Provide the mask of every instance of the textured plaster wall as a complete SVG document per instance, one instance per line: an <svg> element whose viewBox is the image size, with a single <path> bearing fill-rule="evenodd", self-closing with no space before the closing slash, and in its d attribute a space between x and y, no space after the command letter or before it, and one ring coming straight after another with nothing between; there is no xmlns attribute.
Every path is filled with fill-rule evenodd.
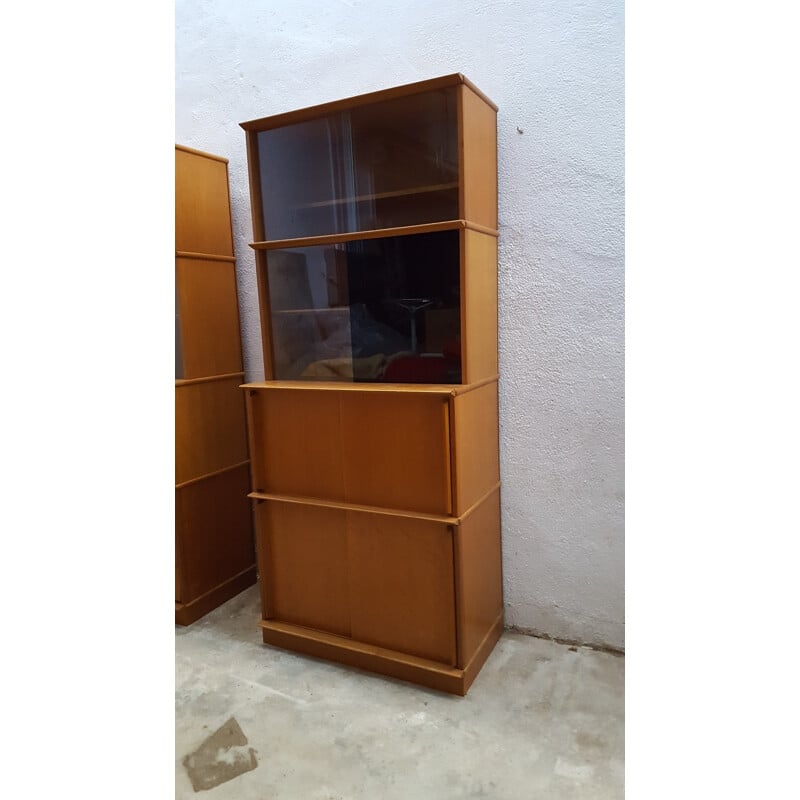
<svg viewBox="0 0 800 800"><path fill-rule="evenodd" d="M501 454L504 583L507 624L551 636L616 647L624 647L624 19L622 0L455 0L433 4L425 0L298 0L281 3L238 0L176 0L176 142L228 157L247 379L263 377L257 303L244 139L241 121L452 72L463 72L498 104Z"/></svg>

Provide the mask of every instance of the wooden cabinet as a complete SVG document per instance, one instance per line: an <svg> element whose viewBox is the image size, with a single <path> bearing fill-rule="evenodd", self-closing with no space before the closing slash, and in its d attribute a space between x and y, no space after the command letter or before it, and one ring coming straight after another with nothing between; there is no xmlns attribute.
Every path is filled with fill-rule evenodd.
<svg viewBox="0 0 800 800"><path fill-rule="evenodd" d="M243 379L241 344L226 159L176 145L176 321L175 446L176 624L189 624L256 581L252 511L248 498L250 480L245 408L239 387Z"/></svg>
<svg viewBox="0 0 800 800"><path fill-rule="evenodd" d="M496 107L462 75L452 75L241 124L246 131L266 380L244 385L247 408L265 642L464 695L503 630L498 441Z"/></svg>

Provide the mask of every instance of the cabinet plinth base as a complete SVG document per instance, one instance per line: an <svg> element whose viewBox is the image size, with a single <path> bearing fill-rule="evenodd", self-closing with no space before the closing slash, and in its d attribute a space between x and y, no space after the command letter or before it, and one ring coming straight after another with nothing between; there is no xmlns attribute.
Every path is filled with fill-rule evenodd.
<svg viewBox="0 0 800 800"><path fill-rule="evenodd" d="M210 591L187 603L175 603L175 625L188 626L219 606L231 599L256 582L257 578L256 566L254 565L216 587Z"/></svg>
<svg viewBox="0 0 800 800"><path fill-rule="evenodd" d="M502 613L489 630L474 656L464 669L448 666L444 664L323 632L272 620L261 620L263 643L326 660L333 661L363 670L380 674L421 685L443 692L464 696L503 632L503 618Z"/></svg>

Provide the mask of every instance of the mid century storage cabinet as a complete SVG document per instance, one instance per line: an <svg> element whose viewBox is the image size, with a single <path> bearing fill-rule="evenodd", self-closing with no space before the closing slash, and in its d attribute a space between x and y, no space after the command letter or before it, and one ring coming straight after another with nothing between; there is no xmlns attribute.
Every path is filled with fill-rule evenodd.
<svg viewBox="0 0 800 800"><path fill-rule="evenodd" d="M496 106L462 75L456 74L245 123L266 380L243 385L247 401L264 642L464 695L503 630L498 439Z"/></svg>
<svg viewBox="0 0 800 800"><path fill-rule="evenodd" d="M257 581L251 501L247 499L250 481L245 406L239 386L244 379L226 158L176 145L176 219L176 299L175 464L176 468L175 511L176 598L175 623L187 625Z"/></svg>

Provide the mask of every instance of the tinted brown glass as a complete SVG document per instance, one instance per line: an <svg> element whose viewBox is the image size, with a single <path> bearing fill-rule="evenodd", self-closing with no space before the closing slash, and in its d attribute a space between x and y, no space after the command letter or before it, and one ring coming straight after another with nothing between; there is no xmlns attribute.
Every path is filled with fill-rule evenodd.
<svg viewBox="0 0 800 800"><path fill-rule="evenodd" d="M458 218L458 153L456 89L452 88L398 98L258 133L257 141L262 189L265 239L275 240L404 226Z"/></svg>
<svg viewBox="0 0 800 800"><path fill-rule="evenodd" d="M275 379L286 379L405 382L412 383L461 383L459 249L458 230L440 232L360 240L331 245L267 251L267 258Z"/></svg>

